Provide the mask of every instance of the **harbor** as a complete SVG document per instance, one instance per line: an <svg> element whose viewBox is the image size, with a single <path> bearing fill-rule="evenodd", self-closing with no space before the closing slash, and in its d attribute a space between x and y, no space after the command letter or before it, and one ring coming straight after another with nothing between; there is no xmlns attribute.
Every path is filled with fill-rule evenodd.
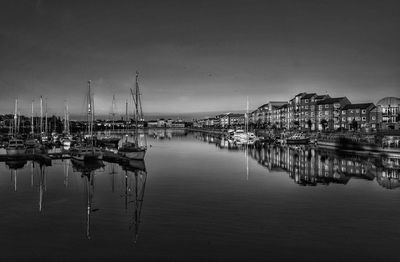
<svg viewBox="0 0 400 262"><path fill-rule="evenodd" d="M400 186L400 66L400 1L389 0L371 1L348 0L344 1L294 0L246 1L241 0L219 1L161 1L90 1L2 0L0 6L0 261L150 261L329 261L398 262Z"/></svg>

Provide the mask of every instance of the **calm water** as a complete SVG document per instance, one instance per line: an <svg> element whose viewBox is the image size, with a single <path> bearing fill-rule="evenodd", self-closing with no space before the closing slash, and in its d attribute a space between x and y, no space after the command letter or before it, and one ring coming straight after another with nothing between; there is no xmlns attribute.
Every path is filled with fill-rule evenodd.
<svg viewBox="0 0 400 262"><path fill-rule="evenodd" d="M146 158L146 170L105 162L89 167L82 167L68 160L56 160L48 167L29 162L0 162L0 251L0 260L81 260L85 259L100 260L249 260L330 260L399 261L397 251L400 240L400 197L398 159L350 155L339 155L334 152L310 149L273 147L260 149L237 148L218 138L194 133L157 131L148 137L149 149Z"/></svg>

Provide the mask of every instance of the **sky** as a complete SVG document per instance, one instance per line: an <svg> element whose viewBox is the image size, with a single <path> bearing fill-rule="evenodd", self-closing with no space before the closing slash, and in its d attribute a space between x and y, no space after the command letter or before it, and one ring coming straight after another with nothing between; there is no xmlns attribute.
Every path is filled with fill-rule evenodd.
<svg viewBox="0 0 400 262"><path fill-rule="evenodd" d="M270 101L287 101L300 92L314 92L336 96L346 96L353 102L376 102L385 96L399 96L400 74L400 1L370 0L350 1L332 0L228 1L174 1L170 0L156 1L27 1L1 0L0 8L0 113L13 113L15 99L19 98L20 112L30 114L32 100L34 100L35 114L39 113L39 100L41 95L47 99L49 113L62 114L66 100L71 114L84 114L88 80L92 80L96 114L110 115L112 108L112 95L116 97L117 113L124 114L126 99L131 106L129 89L134 87L135 72L139 70L139 79L144 113L153 115L162 114L187 115L196 112L230 111L245 110L247 96L250 104L250 110Z"/></svg>

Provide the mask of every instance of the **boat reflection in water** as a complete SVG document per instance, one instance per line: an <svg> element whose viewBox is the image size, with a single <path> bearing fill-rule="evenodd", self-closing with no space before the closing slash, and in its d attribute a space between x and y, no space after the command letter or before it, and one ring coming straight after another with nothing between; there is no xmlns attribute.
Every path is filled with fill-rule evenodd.
<svg viewBox="0 0 400 262"><path fill-rule="evenodd" d="M147 178L147 174L144 161L130 161L129 163L121 165L123 170L125 173L125 192L124 196L125 200L125 209L129 211L132 218L130 223L129 228L133 233L133 243L136 244L138 239L141 215L144 197L145 189ZM133 178L134 185L131 184ZM133 203L130 207L129 203Z"/></svg>
<svg viewBox="0 0 400 262"><path fill-rule="evenodd" d="M94 179L95 171L104 167L104 164L102 160L86 161L88 162L78 161L72 158L71 163L72 161L73 171L81 173L81 177L84 179L86 200L86 235L87 239L91 239L90 232L90 218L91 212L95 212L100 210L96 208L92 209L92 203L94 191Z"/></svg>
<svg viewBox="0 0 400 262"><path fill-rule="evenodd" d="M296 183L303 186L307 186L328 185L332 183L341 184L347 184L350 179L363 179L371 181L375 180L381 186L387 189L392 189L400 187L400 156L374 155L362 155L341 153L336 150L323 149L309 146L295 146L267 145L264 147L250 147L248 148L229 143L227 139L222 136L209 135L205 134L196 134L197 139L210 143L214 143L218 148L230 150L240 150L247 151L250 156L269 171L282 171L289 173L289 177Z"/></svg>
<svg viewBox="0 0 400 262"><path fill-rule="evenodd" d="M125 203L125 208L132 219L128 229L133 231L133 242L136 243L138 238L141 213L147 176L146 169L144 161L136 160L129 160L131 161L119 165L123 172L124 176L124 191L123 195ZM99 208L93 206L93 201L95 185L95 177L96 171L103 168L104 164L101 160L89 162L76 161L73 159L71 160L74 171L81 173L81 178L84 179L86 203L85 213L86 217L86 235L87 239L91 239L90 225L91 221L91 213L94 212L99 211ZM114 178L116 173L116 164L110 162L110 172L112 180L111 182L112 192L114 192L115 186Z"/></svg>
<svg viewBox="0 0 400 262"><path fill-rule="evenodd" d="M28 161L24 160L17 159L15 160L8 160L5 162L6 166L10 169L11 173L11 181L13 181L14 187L14 191L17 191L17 170L23 169L27 162Z"/></svg>

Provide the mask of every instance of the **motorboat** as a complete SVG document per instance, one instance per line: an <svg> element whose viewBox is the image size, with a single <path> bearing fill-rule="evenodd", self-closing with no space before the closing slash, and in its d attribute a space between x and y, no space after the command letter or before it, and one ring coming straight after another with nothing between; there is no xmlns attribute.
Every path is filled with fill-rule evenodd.
<svg viewBox="0 0 400 262"><path fill-rule="evenodd" d="M9 140L8 145L6 148L7 155L10 156L20 156L25 154L26 152L26 147L24 141L20 139L19 139L14 138Z"/></svg>
<svg viewBox="0 0 400 262"><path fill-rule="evenodd" d="M290 137L289 136L286 140L286 144L290 145L291 144L309 144L310 140L310 138L305 136L303 133L299 133L301 134L295 134Z"/></svg>

